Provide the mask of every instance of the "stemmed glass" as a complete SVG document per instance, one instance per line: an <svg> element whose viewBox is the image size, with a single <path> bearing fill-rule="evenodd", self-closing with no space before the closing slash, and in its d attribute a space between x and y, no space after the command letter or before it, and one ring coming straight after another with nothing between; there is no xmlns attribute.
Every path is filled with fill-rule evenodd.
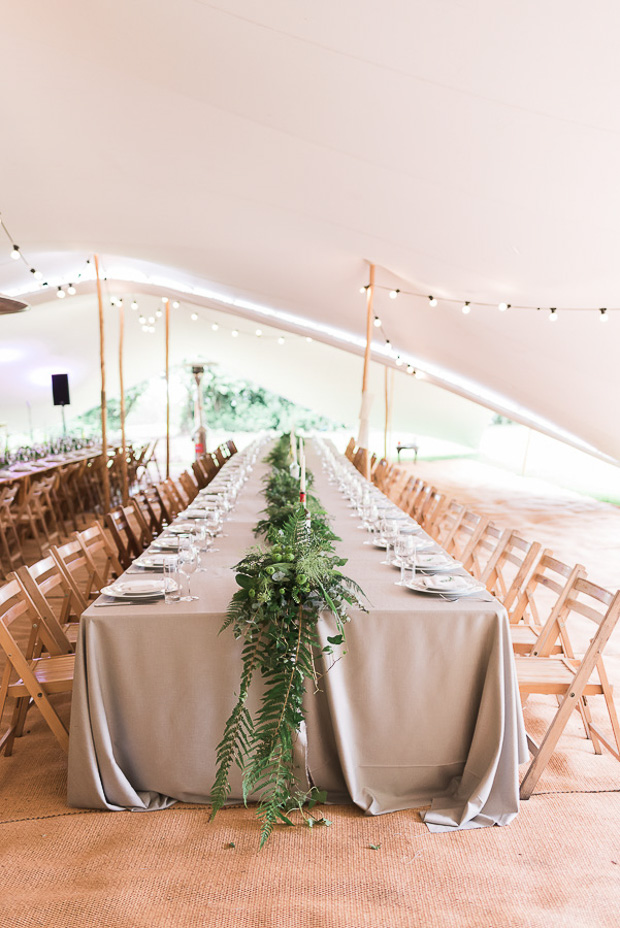
<svg viewBox="0 0 620 928"><path fill-rule="evenodd" d="M212 538L207 532L204 522L200 522L194 534L194 544L196 548L198 565L195 572L206 572L208 569L205 563L206 556L212 543Z"/></svg>
<svg viewBox="0 0 620 928"><path fill-rule="evenodd" d="M400 566L400 578L396 585L405 586L405 569L413 567L415 572L415 567L412 563L412 559L415 563L416 546L414 539L410 534L399 534L395 541L394 547L397 565Z"/></svg>
<svg viewBox="0 0 620 928"><path fill-rule="evenodd" d="M391 545L396 539L398 535L398 523L394 520L388 519L384 519L381 524L381 534L386 543L386 550L385 559L380 563L392 566L391 565L389 554Z"/></svg>
<svg viewBox="0 0 620 928"><path fill-rule="evenodd" d="M191 594L191 577L196 570L197 566L197 553L193 543L193 538L182 537L179 539L178 560L178 567L179 571L187 580L187 595L181 596L181 601L188 602L198 599L198 596Z"/></svg>

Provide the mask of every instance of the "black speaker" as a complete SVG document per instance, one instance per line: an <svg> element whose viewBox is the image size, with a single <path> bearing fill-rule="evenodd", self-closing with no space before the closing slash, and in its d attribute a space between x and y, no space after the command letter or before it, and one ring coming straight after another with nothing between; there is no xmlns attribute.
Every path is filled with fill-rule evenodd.
<svg viewBox="0 0 620 928"><path fill-rule="evenodd" d="M51 376L52 381L53 401L56 406L70 405L69 387L67 374L56 374Z"/></svg>

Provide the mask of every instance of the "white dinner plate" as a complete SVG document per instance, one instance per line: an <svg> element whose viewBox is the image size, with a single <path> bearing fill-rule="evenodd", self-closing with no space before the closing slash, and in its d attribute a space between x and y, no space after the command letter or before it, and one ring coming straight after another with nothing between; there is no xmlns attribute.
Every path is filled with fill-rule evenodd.
<svg viewBox="0 0 620 928"><path fill-rule="evenodd" d="M156 580L120 580L109 586L102 588L101 594L115 598L137 600L150 600L163 597L163 580L160 579ZM168 589L176 589L178 584L171 578L167 578Z"/></svg>
<svg viewBox="0 0 620 928"><path fill-rule="evenodd" d="M160 551L178 551L179 545L179 541L178 537L171 537L163 536L152 542L151 547L155 552Z"/></svg>
<svg viewBox="0 0 620 928"><path fill-rule="evenodd" d="M413 545L415 552L425 550L434 546L434 542L428 539L422 538L413 538ZM381 549L386 549L386 544L385 540L379 538L372 541L373 545ZM393 552L394 543L390 541L390 547Z"/></svg>
<svg viewBox="0 0 620 928"><path fill-rule="evenodd" d="M183 522L179 523L173 523L166 528L166 532L174 535L181 534L191 534L198 531L199 527L189 522Z"/></svg>
<svg viewBox="0 0 620 928"><path fill-rule="evenodd" d="M144 554L138 559L134 560L131 566L146 570L161 570L170 556L164 553Z"/></svg>
<svg viewBox="0 0 620 928"><path fill-rule="evenodd" d="M425 582L431 578L428 577L414 579L407 581L405 585L410 589L416 592L424 593L433 596L464 597L481 592L486 591L486 587L481 583L472 579L468 582L459 587L453 586L447 586L440 589L428 587ZM467 580L467 578L458 578L460 579Z"/></svg>
<svg viewBox="0 0 620 928"><path fill-rule="evenodd" d="M447 555L442 553L430 553L426 554L421 554L416 560L416 570L421 573L430 572L441 572L455 569L462 566L461 562L455 561Z"/></svg>

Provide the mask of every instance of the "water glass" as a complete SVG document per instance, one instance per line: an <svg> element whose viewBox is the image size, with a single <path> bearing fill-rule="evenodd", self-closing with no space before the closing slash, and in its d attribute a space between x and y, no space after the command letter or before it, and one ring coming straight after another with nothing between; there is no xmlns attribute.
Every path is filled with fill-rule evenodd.
<svg viewBox="0 0 620 928"><path fill-rule="evenodd" d="M180 592L180 583L178 558L177 555L163 558L163 568L164 598L165 604L171 604L178 603L181 597Z"/></svg>
<svg viewBox="0 0 620 928"><path fill-rule="evenodd" d="M199 598L195 595L191 594L191 578L197 567L197 553L193 543L193 539L182 537L179 542L179 552L178 556L179 570L181 576L187 580L187 593L181 596L181 601L186 602L190 602Z"/></svg>

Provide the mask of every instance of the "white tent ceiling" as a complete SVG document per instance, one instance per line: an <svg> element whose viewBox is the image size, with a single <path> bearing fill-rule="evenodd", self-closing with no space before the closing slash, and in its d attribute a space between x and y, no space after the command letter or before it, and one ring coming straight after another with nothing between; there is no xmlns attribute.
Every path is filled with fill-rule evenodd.
<svg viewBox="0 0 620 928"><path fill-rule="evenodd" d="M620 241L620 114L617 103L620 68L616 52L620 7L608 0L589 8L572 0L527 0L510 4L479 0L294 2L110 0L93 15L75 0L58 0L53 4L24 0L4 7L0 52L5 91L0 102L3 132L1 216L31 264L41 267L51 286L75 276L89 253L99 252L107 266L148 267L152 293L157 269L189 292L195 287L237 302L235 312L256 318L248 302L288 314L289 323L334 325L357 340L364 335L364 302L358 291L373 261L380 285L436 295L441 303L433 310L425 297L377 295L376 310L396 351L427 370L431 379L542 428L565 432L604 455L620 460L620 432L614 398L620 387L620 366L616 363L620 311L600 326L596 307L620 306L617 257ZM16 292L31 284L33 276L0 247L0 291ZM558 324L548 325L546 313L519 307L559 307ZM468 317L441 297L474 304ZM506 313L475 304L512 303Z"/></svg>

